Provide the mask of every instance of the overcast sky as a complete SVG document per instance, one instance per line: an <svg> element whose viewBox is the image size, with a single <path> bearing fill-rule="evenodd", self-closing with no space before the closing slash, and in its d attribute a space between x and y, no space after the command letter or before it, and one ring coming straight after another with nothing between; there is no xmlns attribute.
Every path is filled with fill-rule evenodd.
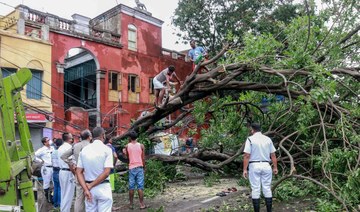
<svg viewBox="0 0 360 212"><path fill-rule="evenodd" d="M0 0L0 3L4 3L15 7L20 4L23 4L37 10L54 14L64 18L71 19L71 15L75 13L86 16L90 18L93 18L119 4L123 4L132 7L136 7L135 0L60 0ZM180 44L175 44L178 39L175 33L175 27L171 26L171 18L178 4L178 0L140 0L140 2L144 3L150 13L155 17L164 21L162 28L162 34L163 40L162 47L179 51L189 49L189 45ZM0 4L0 15L5 15L12 11L13 8Z"/></svg>

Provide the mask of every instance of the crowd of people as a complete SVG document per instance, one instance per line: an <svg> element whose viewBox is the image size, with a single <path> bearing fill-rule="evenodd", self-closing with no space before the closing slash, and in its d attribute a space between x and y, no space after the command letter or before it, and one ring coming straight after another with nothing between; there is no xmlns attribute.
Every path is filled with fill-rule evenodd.
<svg viewBox="0 0 360 212"><path fill-rule="evenodd" d="M42 161L41 174L43 182L43 188L46 200L53 204L54 208L60 208L60 212L69 212L72 206L74 195L76 192L74 211L79 212L84 211L88 212L97 211L112 211L112 206L113 202L112 195L114 188L114 166L117 159L117 155L112 143L112 138L105 138L105 130L100 127L95 127L93 131L87 130L82 131L80 135L81 141L74 144L74 139L72 133L63 133L62 139L56 139L52 146L49 138L45 137L41 140L43 147L39 149L35 152L36 159ZM271 211L272 207L272 194L271 190L272 172L277 175L278 171L274 145L271 139L261 133L261 128L259 124L253 123L250 127L251 136L246 139L244 148L243 171L243 176L249 179L251 183L253 207L256 212L260 210L260 197L261 189L264 195L267 211ZM122 151L124 157L129 158L129 208L134 209L134 195L136 189L137 191L140 203L140 209L146 208L144 201L145 157L145 147L137 141L138 134L134 131L130 131L128 136L129 142ZM192 146L192 139L187 139L186 146L189 150ZM53 193L52 191L51 183L53 183ZM271 161L273 165L271 169Z"/></svg>
<svg viewBox="0 0 360 212"><path fill-rule="evenodd" d="M35 160L41 161L42 165L41 170L42 186L44 191L46 202L53 204L53 208L58 208L62 212L69 212L72 207L72 203L75 195L74 211L79 212L85 211L87 212L100 211L104 212L111 211L113 202L112 193L114 189L114 166L117 160L117 155L112 143L112 138L106 138L104 129L100 127L95 127L92 132L88 129L80 132L80 141L74 144L74 136L70 133L63 133L61 139L54 139L53 144L47 136L41 139L43 146L35 152ZM131 132L129 136L129 143L123 150L124 155L129 158L129 193L130 207L133 207L134 190L137 189L140 201L140 208L146 208L143 196L145 164L144 157L145 153L143 145L137 142L137 132Z"/></svg>

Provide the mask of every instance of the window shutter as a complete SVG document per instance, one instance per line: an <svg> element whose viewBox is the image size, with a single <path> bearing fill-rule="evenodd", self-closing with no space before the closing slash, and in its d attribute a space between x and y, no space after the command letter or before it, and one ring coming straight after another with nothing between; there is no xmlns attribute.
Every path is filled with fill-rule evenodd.
<svg viewBox="0 0 360 212"><path fill-rule="evenodd" d="M118 91L122 91L122 81L123 75L122 77L123 74L122 73L118 73Z"/></svg>
<svg viewBox="0 0 360 212"><path fill-rule="evenodd" d="M149 92L150 94L154 94L153 78L149 78Z"/></svg>
<svg viewBox="0 0 360 212"><path fill-rule="evenodd" d="M112 88L112 74L109 70L108 75L108 89L111 90Z"/></svg>
<svg viewBox="0 0 360 212"><path fill-rule="evenodd" d="M28 99L35 99L40 100L42 96L42 72L36 71L32 71L33 78L32 76L31 80L28 83L26 89L26 95Z"/></svg>
<svg viewBox="0 0 360 212"><path fill-rule="evenodd" d="M141 91L140 79L138 75L136 78L135 85L135 91L136 93L140 93Z"/></svg>

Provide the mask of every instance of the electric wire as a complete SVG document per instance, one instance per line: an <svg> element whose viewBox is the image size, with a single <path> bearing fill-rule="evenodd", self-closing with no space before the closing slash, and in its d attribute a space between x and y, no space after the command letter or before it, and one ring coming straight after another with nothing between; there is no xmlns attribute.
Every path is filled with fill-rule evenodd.
<svg viewBox="0 0 360 212"><path fill-rule="evenodd" d="M26 85L31 87L40 93L41 93L41 96L49 99L53 102L55 103L62 108L66 110L66 107L63 105L62 105L53 99L42 92L40 91L36 88L28 84L29 85ZM4 70L8 73L10 74L14 74L6 69L1 69ZM25 98L29 101L31 101L29 100L36 101L27 97ZM57 118L59 119L63 121L65 122L63 123L69 122L63 119ZM79 116L75 113L73 114L79 118L83 118ZM77 127L75 128L79 128L81 126L73 125ZM25 102L24 103L25 105Z"/></svg>
<svg viewBox="0 0 360 212"><path fill-rule="evenodd" d="M34 58L38 60L40 60L47 64L52 65L52 63L43 59L40 58L34 55L30 54L27 52L19 50L19 49L12 46L8 45L4 43L1 44L4 45L16 51L18 51L19 52L15 52L6 48L7 47L3 48L8 51L18 55L19 56L24 56L17 53L20 52L26 54L32 58ZM79 86L80 87L85 89L89 89L88 88L78 85L75 83L73 83L69 81L68 83ZM96 82L92 80L86 78L84 79L90 82L92 82L96 84ZM51 73L50 71L44 70L43 70L44 72ZM44 68L42 67L38 67L38 68L42 70ZM31 60L28 60L28 62L31 62ZM22 49L24 49L23 47Z"/></svg>
<svg viewBox="0 0 360 212"><path fill-rule="evenodd" d="M36 78L41 81L58 91L62 93L66 96L69 97L75 101L81 104L90 108L94 108L93 107L87 104L82 102L75 97L67 93L66 93L60 89L54 86L42 79L37 77L38 76L33 75L34 78ZM12 62L1 56L0 57L2 59L3 59L8 62L20 69L21 67Z"/></svg>
<svg viewBox="0 0 360 212"><path fill-rule="evenodd" d="M40 109L37 107L33 105L31 105L25 102L22 103L33 110L33 111L38 112L44 115L49 115L49 111L45 111ZM68 125L77 129L80 129L84 127L70 123L68 123L66 122L69 122L65 120L54 116L53 118L56 120L59 120L63 122L63 123L67 123L67 126ZM35 101L35 100L27 98L25 98L29 101ZM1 69L4 70L11 74L12 73L5 69ZM77 117L81 118L83 117L80 117L76 114L75 114ZM22 96L26 94L21 93ZM50 100L52 100L51 97Z"/></svg>
<svg viewBox="0 0 360 212"><path fill-rule="evenodd" d="M65 109L66 111L66 107L63 105L62 105L56 101L52 98L48 96L42 92L40 91L36 88L30 85L26 85L29 86L36 90L40 93L41 93L42 96L48 98L59 106ZM0 58L1 58L5 60L18 68L20 68L19 66L4 58L0 56ZM73 125L72 127L79 129L80 127L80 129L83 127L76 125L71 124ZM5 68L3 69L1 69L6 71L10 74L13 74L10 71ZM69 122L63 119L57 118L55 118L62 121L66 123L67 122ZM74 115L80 118L82 118L83 117L79 117L75 112ZM43 80L38 78L40 80L43 82L44 82ZM100 113L100 115L103 115L103 113ZM29 98L26 99L30 100ZM66 95L63 91L62 93L64 93ZM53 87L52 85L51 87ZM105 116L104 118L106 118ZM69 123L68 125L70 125Z"/></svg>
<svg viewBox="0 0 360 212"><path fill-rule="evenodd" d="M62 122L67 125L72 127L78 130L84 130L85 128L81 126L75 124L69 123L68 123L69 121L53 116L51 117L55 119L53 120L57 120ZM39 113L40 114L49 116L50 114L46 111L39 109L27 103L24 103L24 105L34 111Z"/></svg>

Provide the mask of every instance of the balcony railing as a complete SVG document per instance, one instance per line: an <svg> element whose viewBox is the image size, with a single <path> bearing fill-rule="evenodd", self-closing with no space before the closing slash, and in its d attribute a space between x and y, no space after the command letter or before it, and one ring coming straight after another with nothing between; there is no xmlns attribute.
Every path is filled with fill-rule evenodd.
<svg viewBox="0 0 360 212"><path fill-rule="evenodd" d="M162 51L162 55L170 57L173 59L178 60L182 60L186 62L187 62L190 60L188 59L186 54L171 50L163 48Z"/></svg>
<svg viewBox="0 0 360 212"><path fill-rule="evenodd" d="M92 27L90 24L88 25L81 23L79 23L75 20L70 20L59 17L48 13L44 13L40 11L34 10L25 6L21 5L21 10L24 14L25 21L33 25L37 25L41 26L45 24L49 26L51 31L58 31L63 32L68 34L72 34L75 36L81 36L88 39L96 39L97 41L101 41L112 44L117 45L121 45L121 40L120 42L121 35L107 30Z"/></svg>

